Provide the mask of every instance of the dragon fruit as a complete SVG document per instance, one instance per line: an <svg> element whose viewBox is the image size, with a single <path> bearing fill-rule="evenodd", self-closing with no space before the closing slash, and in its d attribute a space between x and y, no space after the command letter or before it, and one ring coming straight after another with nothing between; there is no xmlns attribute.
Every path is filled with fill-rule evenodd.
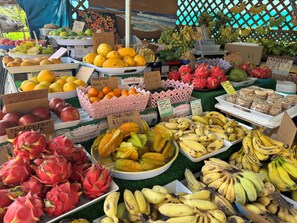
<svg viewBox="0 0 297 223"><path fill-rule="evenodd" d="M198 77L194 77L192 82L194 86L194 88L200 90L206 87L207 85L207 80L203 78Z"/></svg>
<svg viewBox="0 0 297 223"><path fill-rule="evenodd" d="M36 194L40 197L42 198L43 197L43 193L44 187L36 178L31 176L29 179L22 184L21 185L21 191L25 193L26 194L30 192L31 190L31 193Z"/></svg>
<svg viewBox="0 0 297 223"><path fill-rule="evenodd" d="M32 165L32 167L35 171L37 175L40 182L46 185L54 185L65 181L70 177L71 171L71 163L67 161L64 157L55 153L54 155L50 155L44 156L40 158L35 159L34 162L35 165Z"/></svg>
<svg viewBox="0 0 297 223"><path fill-rule="evenodd" d="M68 160L70 160L72 155L74 144L72 141L65 136L63 134L52 139L48 144L48 149L53 155L56 151L56 153L63 156Z"/></svg>
<svg viewBox="0 0 297 223"><path fill-rule="evenodd" d="M79 147L73 147L73 151L72 153L71 160L70 160L72 164L77 163L87 163L89 160L86 154L86 153L83 148L78 146Z"/></svg>
<svg viewBox="0 0 297 223"><path fill-rule="evenodd" d="M42 200L35 194L33 194L29 192L26 196L22 197L21 196L15 199L13 203L9 206L8 207L3 220L3 223L25 223L23 222L29 223L33 223L38 222L40 217L44 214L42 208L43 210Z"/></svg>
<svg viewBox="0 0 297 223"><path fill-rule="evenodd" d="M4 185L9 185L13 187L20 185L22 183L28 179L31 174L31 170L30 166L29 159L28 157L24 157L20 155L17 155L17 156L3 164L0 170L0 179Z"/></svg>
<svg viewBox="0 0 297 223"><path fill-rule="evenodd" d="M13 199L17 198L18 196L22 194L22 192L19 187L15 187L17 188L5 189L1 189L0 192L0 208L4 208L9 206L13 201Z"/></svg>
<svg viewBox="0 0 297 223"><path fill-rule="evenodd" d="M171 80L179 81L178 80L180 79L181 73L176 71L170 71L168 75L168 79Z"/></svg>
<svg viewBox="0 0 297 223"><path fill-rule="evenodd" d="M205 79L207 79L209 75L209 71L208 64L204 63L200 63L202 64L198 64L195 70L194 75L195 77L199 77Z"/></svg>
<svg viewBox="0 0 297 223"><path fill-rule="evenodd" d="M209 77L207 80L207 88L210 89L214 89L218 87L220 83L219 80L214 77Z"/></svg>
<svg viewBox="0 0 297 223"><path fill-rule="evenodd" d="M95 165L96 164L92 164L84 173L81 180L83 189L85 195L90 198L94 198L98 197L108 191L112 178L109 170L103 166L99 164Z"/></svg>
<svg viewBox="0 0 297 223"><path fill-rule="evenodd" d="M192 71L191 67L188 63L188 65L182 65L178 68L178 72L182 75L187 73L191 73Z"/></svg>
<svg viewBox="0 0 297 223"><path fill-rule="evenodd" d="M209 76L213 77L217 77L216 78L219 79L218 77L224 77L225 75L223 71L220 67L216 66L212 66L209 72Z"/></svg>
<svg viewBox="0 0 297 223"><path fill-rule="evenodd" d="M48 192L47 191L46 197L44 202L45 204L45 209L47 213L51 216L54 215L54 216L58 216L71 210L79 203L80 196L82 192L81 191L81 185L78 183L74 183L66 182L62 184L56 185Z"/></svg>
<svg viewBox="0 0 297 223"><path fill-rule="evenodd" d="M90 166L89 165L88 163L76 163L72 165L72 170L71 175L69 179L70 182L77 182L75 181L79 182L81 181L81 177L86 169Z"/></svg>
<svg viewBox="0 0 297 223"><path fill-rule="evenodd" d="M181 76L181 80L184 84L185 83L191 84L192 83L193 75L190 73L184 73L186 74L182 74Z"/></svg>
<svg viewBox="0 0 297 223"><path fill-rule="evenodd" d="M41 153L45 151L46 147L46 136L43 134L37 131L32 130L30 131L26 131L21 133L13 140L14 148L14 153L15 155L20 154L28 155L30 159L34 159L36 157Z"/></svg>
<svg viewBox="0 0 297 223"><path fill-rule="evenodd" d="M3 218L6 212L7 208L1 208L0 206L0 222L3 222Z"/></svg>

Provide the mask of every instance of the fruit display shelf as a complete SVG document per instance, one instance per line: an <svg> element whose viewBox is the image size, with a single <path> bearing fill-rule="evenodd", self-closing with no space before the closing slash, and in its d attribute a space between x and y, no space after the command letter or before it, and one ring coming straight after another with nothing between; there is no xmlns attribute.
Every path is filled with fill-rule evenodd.
<svg viewBox="0 0 297 223"><path fill-rule="evenodd" d="M69 57L62 57L61 59L62 63L60 64L56 64L40 65L28 66L10 67L5 66L5 67L8 71L10 74L29 73L34 72L38 72L42 70L66 70L77 69L79 66L79 62Z"/></svg>
<svg viewBox="0 0 297 223"><path fill-rule="evenodd" d="M89 46L93 45L93 42L91 37L89 37L85 39L58 39L60 38L55 39L58 45L65 46Z"/></svg>
<svg viewBox="0 0 297 223"><path fill-rule="evenodd" d="M8 52L8 56L14 57L12 58L18 57L24 59L22 58L27 58L32 59L38 57L49 57L53 54L41 54L31 55L24 53L14 53Z"/></svg>

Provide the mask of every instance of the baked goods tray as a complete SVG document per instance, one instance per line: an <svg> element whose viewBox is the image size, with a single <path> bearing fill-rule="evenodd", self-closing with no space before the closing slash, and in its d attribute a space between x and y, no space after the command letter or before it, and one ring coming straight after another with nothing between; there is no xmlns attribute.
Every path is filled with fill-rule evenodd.
<svg viewBox="0 0 297 223"><path fill-rule="evenodd" d="M215 104L215 108L219 109L224 112L226 112L234 116L252 123L258 125L268 128L275 128L279 126L281 122L284 112L281 113L275 116L273 116L266 114L247 108L234 104L225 100L226 95L222 95L215 98L219 103ZM294 118L297 114L297 105L296 105L286 110L286 111L288 115L292 118Z"/></svg>
<svg viewBox="0 0 297 223"><path fill-rule="evenodd" d="M62 57L61 59L62 63L60 64L55 64L41 65L27 66L9 67L5 67L11 75L12 74L25 73L38 72L42 70L64 70L77 69L79 65L76 61L69 57Z"/></svg>

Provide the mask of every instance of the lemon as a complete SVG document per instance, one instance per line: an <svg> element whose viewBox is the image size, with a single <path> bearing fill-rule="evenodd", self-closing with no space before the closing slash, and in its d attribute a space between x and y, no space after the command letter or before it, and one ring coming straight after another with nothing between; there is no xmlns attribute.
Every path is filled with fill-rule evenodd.
<svg viewBox="0 0 297 223"><path fill-rule="evenodd" d="M22 89L25 93L25 91L29 91L34 90L34 89L37 84L38 83L36 83L32 81L28 82L27 83L23 85Z"/></svg>
<svg viewBox="0 0 297 223"><path fill-rule="evenodd" d="M77 85L73 82L68 82L64 84L63 87L63 91L66 92L76 90Z"/></svg>
<svg viewBox="0 0 297 223"><path fill-rule="evenodd" d="M70 75L63 75L59 77L61 78L60 79L66 80L69 76L70 78Z"/></svg>
<svg viewBox="0 0 297 223"><path fill-rule="evenodd" d="M63 86L58 83L52 83L49 87L52 93L53 92L62 92L63 90Z"/></svg>
<svg viewBox="0 0 297 223"><path fill-rule="evenodd" d="M51 84L51 83L47 81L43 81L38 84L40 84L50 86Z"/></svg>
<svg viewBox="0 0 297 223"><path fill-rule="evenodd" d="M140 55L135 55L137 56L133 56L135 57L133 58L136 63L136 66L142 66L146 65L146 61L144 57Z"/></svg>
<svg viewBox="0 0 297 223"><path fill-rule="evenodd" d="M60 78L56 80L55 83L60 83L58 84L64 85L66 82L67 81L61 78Z"/></svg>
<svg viewBox="0 0 297 223"><path fill-rule="evenodd" d="M101 55L97 55L94 60L94 65L98 67L101 67L104 62L106 59L106 57Z"/></svg>
<svg viewBox="0 0 297 223"><path fill-rule="evenodd" d="M106 58L111 59L111 58L120 59L121 57L121 55L116 51L110 51L106 56Z"/></svg>
<svg viewBox="0 0 297 223"><path fill-rule="evenodd" d="M73 81L77 80L77 78L73 76L69 76L66 80L66 82L75 82Z"/></svg>
<svg viewBox="0 0 297 223"><path fill-rule="evenodd" d="M112 52L112 46L108 45L110 44L105 43L101 43L98 47L97 50L97 54L104 56L108 56L107 55L111 50Z"/></svg>
<svg viewBox="0 0 297 223"><path fill-rule="evenodd" d="M122 57L129 56L133 58L136 54L135 50L132 48L127 48L121 47L123 48L119 48L118 51L118 52L121 56Z"/></svg>
<svg viewBox="0 0 297 223"><path fill-rule="evenodd" d="M94 60L97 55L96 53L92 52L90 53L89 53L85 56L83 58L83 62L84 62L88 63L93 64Z"/></svg>
<svg viewBox="0 0 297 223"><path fill-rule="evenodd" d="M38 84L34 87L34 91L35 90L47 89L49 93L50 91L49 85L38 83L40 84Z"/></svg>
<svg viewBox="0 0 297 223"><path fill-rule="evenodd" d="M31 77L30 80L38 84L39 82L37 78L37 76L33 76L35 77Z"/></svg>
<svg viewBox="0 0 297 223"><path fill-rule="evenodd" d="M124 63L127 63L128 66L135 66L136 65L136 61L131 57L129 56L125 56L123 59Z"/></svg>
<svg viewBox="0 0 297 223"><path fill-rule="evenodd" d="M30 80L26 80L22 82L20 86L20 89L24 90L23 89L24 85L30 82L34 82L35 83L34 81Z"/></svg>
<svg viewBox="0 0 297 223"><path fill-rule="evenodd" d="M86 85L86 83L82 80L78 79L73 82L78 86L80 86L85 87Z"/></svg>

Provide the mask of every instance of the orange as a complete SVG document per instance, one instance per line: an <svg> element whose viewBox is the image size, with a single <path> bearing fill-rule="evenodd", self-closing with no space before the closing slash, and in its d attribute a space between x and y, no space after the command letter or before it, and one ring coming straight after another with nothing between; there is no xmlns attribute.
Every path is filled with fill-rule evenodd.
<svg viewBox="0 0 297 223"><path fill-rule="evenodd" d="M121 94L121 90L117 88L114 88L113 91L114 92L116 96L120 96Z"/></svg>
<svg viewBox="0 0 297 223"><path fill-rule="evenodd" d="M135 95L133 94L137 94L137 92L135 88L131 88L131 90L130 88L128 92L129 96L131 94Z"/></svg>
<svg viewBox="0 0 297 223"><path fill-rule="evenodd" d="M104 95L106 95L113 90L108 86L104 86L106 87L103 87L102 91Z"/></svg>
<svg viewBox="0 0 297 223"><path fill-rule="evenodd" d="M102 100L97 97L90 97L89 99L91 103L98 102L99 102L100 100Z"/></svg>
<svg viewBox="0 0 297 223"><path fill-rule="evenodd" d="M95 88L91 87L88 91L87 93L92 96L95 97L98 95L98 90Z"/></svg>
<svg viewBox="0 0 297 223"><path fill-rule="evenodd" d="M55 83L59 83L59 84L63 85L67 82L63 79L60 78L56 80Z"/></svg>
<svg viewBox="0 0 297 223"><path fill-rule="evenodd" d="M126 96L128 96L129 95L127 90L126 89L122 89L121 91L121 95Z"/></svg>
<svg viewBox="0 0 297 223"><path fill-rule="evenodd" d="M30 78L30 80L38 84L39 83L37 79L37 76L33 76L35 77Z"/></svg>
<svg viewBox="0 0 297 223"><path fill-rule="evenodd" d="M113 97L117 95L112 91L107 94L108 95L109 95Z"/></svg>
<svg viewBox="0 0 297 223"><path fill-rule="evenodd" d="M102 99L104 96L103 92L99 90L97 96L99 99Z"/></svg>
<svg viewBox="0 0 297 223"><path fill-rule="evenodd" d="M87 93L87 97L89 98L94 97L92 94Z"/></svg>
<svg viewBox="0 0 297 223"><path fill-rule="evenodd" d="M66 92L76 90L76 89L78 86L73 82L67 82L69 83L65 83L63 86L63 91Z"/></svg>
<svg viewBox="0 0 297 223"><path fill-rule="evenodd" d="M113 96L112 95L108 95L108 94L103 98L111 99Z"/></svg>
<svg viewBox="0 0 297 223"><path fill-rule="evenodd" d="M135 66L136 64L136 62L133 58L129 56L125 56L123 59L124 62L127 63L128 66Z"/></svg>
<svg viewBox="0 0 297 223"><path fill-rule="evenodd" d="M46 81L50 82L54 82L53 81L55 77L53 72L48 70L42 70L42 72L41 70L37 76L38 83L39 82Z"/></svg>

